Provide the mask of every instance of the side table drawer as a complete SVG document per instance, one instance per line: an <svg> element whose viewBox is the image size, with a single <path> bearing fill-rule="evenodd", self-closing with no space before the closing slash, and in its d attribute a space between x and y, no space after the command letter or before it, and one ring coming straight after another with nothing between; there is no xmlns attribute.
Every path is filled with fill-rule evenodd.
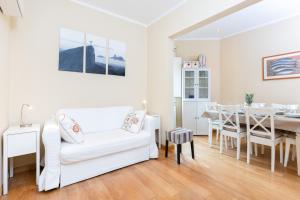
<svg viewBox="0 0 300 200"><path fill-rule="evenodd" d="M16 156L28 154L36 152L36 139L37 141L36 135L37 137L36 132L33 132L29 133L25 133L21 134L9 135L7 137L7 148L8 157L14 157Z"/></svg>

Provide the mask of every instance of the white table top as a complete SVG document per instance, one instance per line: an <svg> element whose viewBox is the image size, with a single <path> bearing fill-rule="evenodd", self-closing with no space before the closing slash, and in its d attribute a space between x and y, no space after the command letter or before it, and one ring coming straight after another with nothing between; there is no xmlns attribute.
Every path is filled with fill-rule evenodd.
<svg viewBox="0 0 300 200"><path fill-rule="evenodd" d="M275 124L275 128L283 130L285 130L293 132L300 133L300 118L286 117L288 116L282 115L276 115L274 116ZM219 118L218 113L218 111L214 110L207 110L209 111L205 111L202 116L203 117L214 119L218 119ZM240 118L240 123L245 123L245 114L239 114Z"/></svg>
<svg viewBox="0 0 300 200"><path fill-rule="evenodd" d="M148 114L148 115L156 118L160 118L160 115L156 114Z"/></svg>
<svg viewBox="0 0 300 200"><path fill-rule="evenodd" d="M30 127L26 127L14 126L9 127L4 133L4 135L10 135L23 133L34 132L40 132L40 124L34 124Z"/></svg>

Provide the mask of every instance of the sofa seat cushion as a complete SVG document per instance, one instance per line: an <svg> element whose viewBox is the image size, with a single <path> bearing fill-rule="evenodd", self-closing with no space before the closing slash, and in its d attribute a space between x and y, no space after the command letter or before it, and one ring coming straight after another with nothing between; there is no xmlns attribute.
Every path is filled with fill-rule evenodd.
<svg viewBox="0 0 300 200"><path fill-rule="evenodd" d="M61 147L61 153L60 158L62 164L70 164L86 160L88 160L120 152L140 147L149 145L150 141L150 134L144 131L140 131L140 133L136 134L131 133L121 129L116 129L109 131L105 131L98 133L84 134L84 142L81 144L71 144L66 142L62 142Z"/></svg>

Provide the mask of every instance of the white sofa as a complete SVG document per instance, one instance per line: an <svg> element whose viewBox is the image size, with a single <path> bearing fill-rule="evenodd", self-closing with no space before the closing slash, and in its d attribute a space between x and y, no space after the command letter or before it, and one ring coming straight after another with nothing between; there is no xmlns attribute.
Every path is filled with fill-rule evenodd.
<svg viewBox="0 0 300 200"><path fill-rule="evenodd" d="M84 134L84 143L80 144L72 144L61 141L60 133L58 125L55 119L50 120L45 123L43 131L42 138L45 148L45 166L39 180L39 191L48 190L72 184L92 177L143 161L158 157L158 150L155 141L155 135L153 125L153 118L150 116L146 116L143 128L138 134L128 132L121 129L125 116L132 110L132 107L110 107L108 108L95 108L65 109L59 110L57 114L64 113L77 121L80 125Z"/></svg>

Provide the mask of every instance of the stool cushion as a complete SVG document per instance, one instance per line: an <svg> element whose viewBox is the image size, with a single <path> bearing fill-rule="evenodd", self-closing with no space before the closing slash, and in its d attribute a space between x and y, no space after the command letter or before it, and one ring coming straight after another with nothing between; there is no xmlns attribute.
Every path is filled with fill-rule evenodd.
<svg viewBox="0 0 300 200"><path fill-rule="evenodd" d="M187 142L191 142L193 139L193 131L188 129L182 128L177 128L167 132L167 140L173 143L178 144L182 144Z"/></svg>

